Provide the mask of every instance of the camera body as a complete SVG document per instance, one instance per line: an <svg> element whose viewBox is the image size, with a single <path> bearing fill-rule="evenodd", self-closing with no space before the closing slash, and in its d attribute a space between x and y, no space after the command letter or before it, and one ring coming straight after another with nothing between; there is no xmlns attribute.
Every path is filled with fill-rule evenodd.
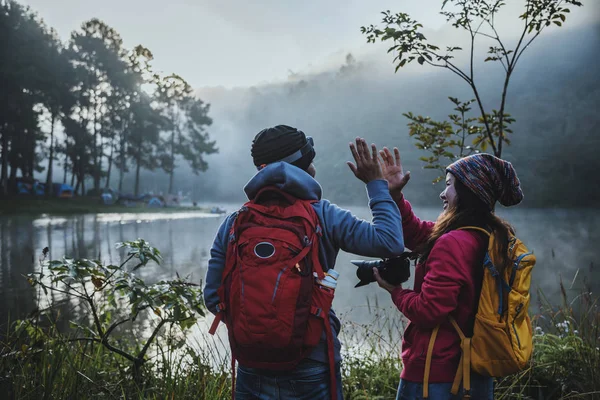
<svg viewBox="0 0 600 400"><path fill-rule="evenodd" d="M358 267L356 272L359 282L354 287L360 287L376 281L373 270L374 267L378 268L378 272L383 279L392 285L397 286L407 281L410 277L410 261L412 257L412 252L404 252L401 256L377 260L365 261L367 260L352 260L351 262Z"/></svg>

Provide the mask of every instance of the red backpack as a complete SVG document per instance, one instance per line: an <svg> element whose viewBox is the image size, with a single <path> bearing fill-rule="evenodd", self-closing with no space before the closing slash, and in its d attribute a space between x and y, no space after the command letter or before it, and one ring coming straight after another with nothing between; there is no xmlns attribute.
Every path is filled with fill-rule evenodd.
<svg viewBox="0 0 600 400"><path fill-rule="evenodd" d="M317 284L316 279L324 279L325 275L319 260L319 242L322 232L317 215L312 205L315 200L300 200L275 187L265 187L238 211L230 231L222 282L218 290L220 301L217 307L218 312L209 332L213 335L220 321L224 321L227 327L232 356L232 397L235 389L235 360L247 367L279 371L294 369L319 342L324 329L326 333L330 373L332 399L336 400L336 383L333 338L329 316L334 294L332 290Z"/></svg>

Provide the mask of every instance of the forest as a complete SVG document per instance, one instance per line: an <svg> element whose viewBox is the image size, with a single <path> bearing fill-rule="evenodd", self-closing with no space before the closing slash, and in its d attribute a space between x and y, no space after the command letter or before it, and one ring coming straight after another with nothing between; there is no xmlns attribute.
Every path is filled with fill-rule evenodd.
<svg viewBox="0 0 600 400"><path fill-rule="evenodd" d="M14 194L16 181L38 179L50 194L53 182L70 183L78 194L98 193L113 184L119 192L125 191L136 196L140 193L140 171L160 169L166 173L168 183L162 190L172 194L175 171L181 162L196 174L207 169L205 155L217 152L216 144L206 129L213 123L209 113L210 105L199 99L184 78L175 73L165 74L155 72L152 67L153 55L151 50L141 44L126 49L118 32L102 21L93 18L83 22L78 30L72 32L67 42L61 41L57 32L31 9L11 0L0 2L0 121L1 168L0 177L0 193L4 196ZM130 187L123 187L123 178L128 171L135 178Z"/></svg>

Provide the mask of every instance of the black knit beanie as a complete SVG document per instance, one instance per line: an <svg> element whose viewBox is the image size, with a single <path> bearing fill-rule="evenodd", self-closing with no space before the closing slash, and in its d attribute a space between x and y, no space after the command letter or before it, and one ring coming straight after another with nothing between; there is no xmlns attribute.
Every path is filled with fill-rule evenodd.
<svg viewBox="0 0 600 400"><path fill-rule="evenodd" d="M251 153L255 166L260 169L268 164L279 161L286 161L304 170L307 170L315 156L315 152L313 146L309 143L305 134L301 131L295 128L285 125L278 125L273 127L264 129L257 134L252 142Z"/></svg>

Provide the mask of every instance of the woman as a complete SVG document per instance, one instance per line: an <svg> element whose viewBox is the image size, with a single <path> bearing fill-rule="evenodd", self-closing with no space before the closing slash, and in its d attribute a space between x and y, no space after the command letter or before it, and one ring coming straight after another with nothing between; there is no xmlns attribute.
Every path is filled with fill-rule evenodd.
<svg viewBox="0 0 600 400"><path fill-rule="evenodd" d="M414 290L392 286L381 278L375 269L375 275L380 286L390 292L393 302L410 321L403 338L402 349L403 366L397 399L420 399L423 395L426 355L433 329L440 325L433 349L428 388L429 398L433 400L462 398L451 394L451 390L461 355L460 338L447 316L452 315L464 333L471 337L483 274L483 261L488 245L488 237L484 232L460 227L475 226L495 233L498 238L498 248L494 251L501 256L502 264L496 268L503 268L510 263L507 254L509 233L513 232L511 226L493 214L496 201L505 206L512 206L521 202L523 195L515 170L510 163L488 154L477 154L459 160L447 167L444 191L440 195L443 205L443 211L436 222L421 221L414 215L410 203L403 197L402 190L410 178L410 173L403 174L398 148L394 148L394 157L388 148L380 152L384 176L388 181L390 191L400 210L406 247L418 253L419 258L415 272ZM471 372L471 395L473 399L493 399L493 378L481 376Z"/></svg>

